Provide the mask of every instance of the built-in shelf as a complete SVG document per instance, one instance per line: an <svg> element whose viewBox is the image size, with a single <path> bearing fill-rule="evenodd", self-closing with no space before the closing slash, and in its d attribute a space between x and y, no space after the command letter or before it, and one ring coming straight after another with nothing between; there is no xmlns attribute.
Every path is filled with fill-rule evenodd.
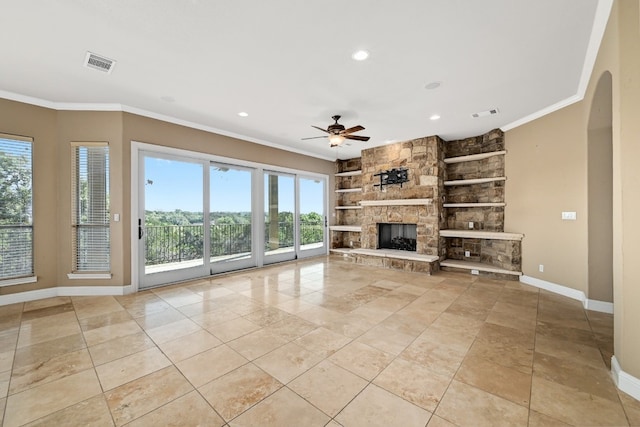
<svg viewBox="0 0 640 427"><path fill-rule="evenodd" d="M356 171L350 171L338 173L337 173L333 176L339 177L343 177L361 175L363 171L359 170L354 170Z"/></svg>
<svg viewBox="0 0 640 427"><path fill-rule="evenodd" d="M445 208L463 208L484 207L502 207L506 206L506 203L501 202L493 203L482 203L478 202L480 203L447 203L443 204L444 209Z"/></svg>
<svg viewBox="0 0 640 427"><path fill-rule="evenodd" d="M332 248L334 249L330 249L331 254L332 253L341 254L347 254L351 253L352 249L348 248Z"/></svg>
<svg viewBox="0 0 640 427"><path fill-rule="evenodd" d="M363 227L359 226L341 225L336 225L334 226L329 226L329 230L332 231L337 231L356 232L361 232Z"/></svg>
<svg viewBox="0 0 640 427"><path fill-rule="evenodd" d="M471 230L450 230L440 230L440 236L443 237L471 238L480 239L507 240L522 240L524 236L523 234L515 233L510 233L493 231Z"/></svg>
<svg viewBox="0 0 640 427"><path fill-rule="evenodd" d="M488 158L499 155L503 155L506 154L506 151L496 151L494 152L482 153L457 157L447 158L444 159L444 162L448 164L453 163L465 162L485 159Z"/></svg>
<svg viewBox="0 0 640 427"><path fill-rule="evenodd" d="M334 191L337 193L342 193L357 192L361 192L362 190L362 188L350 188L348 189L338 189Z"/></svg>
<svg viewBox="0 0 640 427"><path fill-rule="evenodd" d="M340 210L357 209L362 209L362 206L335 206L335 209Z"/></svg>
<svg viewBox="0 0 640 427"><path fill-rule="evenodd" d="M412 261L433 262L438 261L439 257L432 255L418 254L414 252L410 251L387 249L352 249L350 253L355 254L373 256L407 260Z"/></svg>
<svg viewBox="0 0 640 427"><path fill-rule="evenodd" d="M428 198L426 199L403 199L381 200L372 200L360 201L360 206L397 206L420 205L429 205L433 203L433 199Z"/></svg>
<svg viewBox="0 0 640 427"><path fill-rule="evenodd" d="M507 177L493 177L491 178L479 178L475 179L453 180L445 181L444 184L446 186L460 186L478 184L493 182L498 181L505 181Z"/></svg>
<svg viewBox="0 0 640 427"><path fill-rule="evenodd" d="M440 267L446 267L462 269L469 270L476 270L478 271L521 276L523 272L508 270L486 264L475 262L459 260L447 259L440 262Z"/></svg>

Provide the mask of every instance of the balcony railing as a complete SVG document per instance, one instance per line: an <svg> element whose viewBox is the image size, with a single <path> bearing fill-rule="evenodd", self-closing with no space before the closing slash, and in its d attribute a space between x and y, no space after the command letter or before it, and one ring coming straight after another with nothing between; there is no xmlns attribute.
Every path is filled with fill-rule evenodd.
<svg viewBox="0 0 640 427"><path fill-rule="evenodd" d="M203 258L204 236L204 229L202 225L169 226L146 226L145 231L145 266L189 261ZM229 256L233 255L251 253L252 243L252 237L251 224L216 224L211 226L211 240L210 251L211 257ZM300 226L301 244L304 245L323 242L323 223L302 222ZM294 223L288 222L278 222L278 234L277 238L278 248L294 247ZM265 231L265 249L268 250L270 238L268 227Z"/></svg>

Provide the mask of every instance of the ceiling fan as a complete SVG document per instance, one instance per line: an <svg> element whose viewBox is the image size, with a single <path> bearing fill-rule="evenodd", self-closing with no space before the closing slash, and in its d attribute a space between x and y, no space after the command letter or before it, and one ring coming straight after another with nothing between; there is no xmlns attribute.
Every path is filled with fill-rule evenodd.
<svg viewBox="0 0 640 427"><path fill-rule="evenodd" d="M353 135L351 134L366 129L360 125L345 129L344 125L338 123L338 120L342 117L339 115L335 115L331 117L336 123L329 125L327 129L325 129L315 126L312 127L327 133L327 135L317 137L301 138L305 140L323 138L328 138L330 143L330 147L335 147L339 146L347 139L361 141L368 141L371 137Z"/></svg>

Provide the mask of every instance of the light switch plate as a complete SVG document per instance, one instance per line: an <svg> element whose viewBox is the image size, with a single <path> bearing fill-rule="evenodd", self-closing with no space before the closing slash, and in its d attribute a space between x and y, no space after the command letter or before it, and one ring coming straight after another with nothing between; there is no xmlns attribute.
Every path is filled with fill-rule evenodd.
<svg viewBox="0 0 640 427"><path fill-rule="evenodd" d="M562 220L576 220L577 216L576 212L562 212Z"/></svg>

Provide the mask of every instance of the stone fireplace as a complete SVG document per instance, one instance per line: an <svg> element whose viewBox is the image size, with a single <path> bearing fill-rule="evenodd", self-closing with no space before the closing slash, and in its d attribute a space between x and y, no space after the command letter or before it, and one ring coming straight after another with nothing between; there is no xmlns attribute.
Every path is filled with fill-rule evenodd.
<svg viewBox="0 0 640 427"><path fill-rule="evenodd" d="M394 223L378 223L378 249L388 249L410 251L416 251L416 243L417 239L416 224Z"/></svg>

